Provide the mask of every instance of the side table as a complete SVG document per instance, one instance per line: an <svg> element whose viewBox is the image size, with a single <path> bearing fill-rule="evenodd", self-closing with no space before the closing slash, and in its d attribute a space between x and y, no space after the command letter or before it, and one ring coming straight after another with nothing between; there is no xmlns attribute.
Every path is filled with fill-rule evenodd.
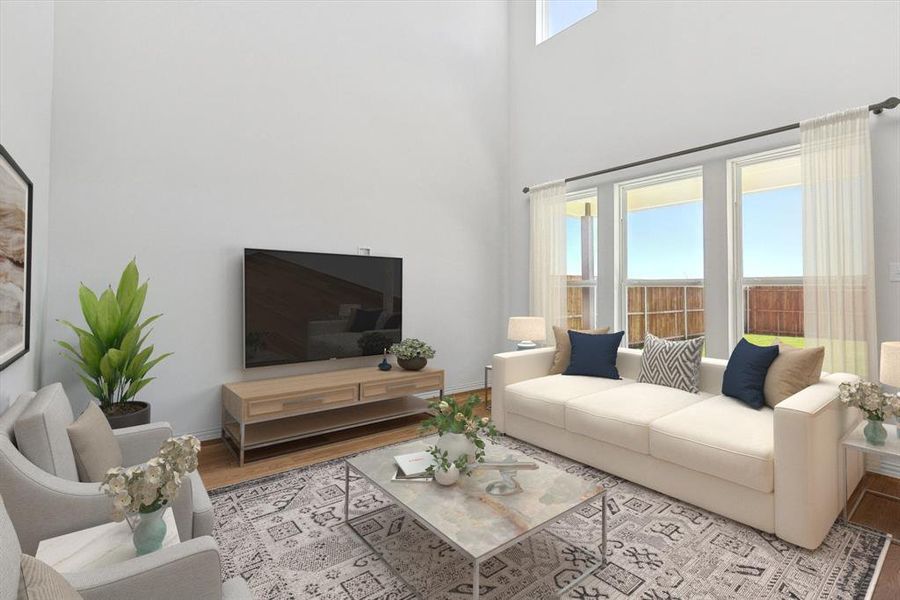
<svg viewBox="0 0 900 600"><path fill-rule="evenodd" d="M867 454L892 457L900 459L900 438L897 431L897 425L888 424L884 425L888 433L885 444L881 446L875 446L867 442L863 430L866 424L865 420L841 440L841 491L845 495L847 486L847 450L852 449ZM883 492L866 487L862 489L852 508L848 511L848 499L843 502L843 508L842 512L843 520L849 522L866 493L900 502L900 498ZM900 544L898 540L891 536L891 543Z"/></svg>
<svg viewBox="0 0 900 600"><path fill-rule="evenodd" d="M41 541L38 547L35 557L59 572L66 573L79 572L94 569L129 560L137 556L132 540L132 530L128 523L124 522L112 522ZM166 509L163 517L167 530L162 546L167 547L180 542L176 524L171 507Z"/></svg>

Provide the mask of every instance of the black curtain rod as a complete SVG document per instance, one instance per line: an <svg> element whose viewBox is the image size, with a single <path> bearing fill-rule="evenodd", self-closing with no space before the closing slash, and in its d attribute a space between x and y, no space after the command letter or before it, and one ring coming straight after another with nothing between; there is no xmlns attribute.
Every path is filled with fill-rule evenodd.
<svg viewBox="0 0 900 600"><path fill-rule="evenodd" d="M565 182L567 183L644 165L664 160L736 143L784 132L800 128L800 122L749 134L688 149L658 156L605 169L566 178ZM900 98L891 97L882 102L870 105L868 109L875 114L880 114L886 109L893 109L900 105ZM527 194L531 189L525 186L522 192Z"/></svg>

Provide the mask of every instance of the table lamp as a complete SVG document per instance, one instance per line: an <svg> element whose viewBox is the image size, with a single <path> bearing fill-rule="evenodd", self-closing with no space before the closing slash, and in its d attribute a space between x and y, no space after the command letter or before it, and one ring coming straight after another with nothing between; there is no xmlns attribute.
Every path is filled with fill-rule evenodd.
<svg viewBox="0 0 900 600"><path fill-rule="evenodd" d="M900 388L900 342L896 341L883 342L881 346L880 365L880 383L897 388Z"/></svg>
<svg viewBox="0 0 900 600"><path fill-rule="evenodd" d="M517 342L517 350L522 350L533 349L537 347L536 341L544 341L546 338L546 327L544 317L522 316L524 317L510 317L508 325L508 339Z"/></svg>

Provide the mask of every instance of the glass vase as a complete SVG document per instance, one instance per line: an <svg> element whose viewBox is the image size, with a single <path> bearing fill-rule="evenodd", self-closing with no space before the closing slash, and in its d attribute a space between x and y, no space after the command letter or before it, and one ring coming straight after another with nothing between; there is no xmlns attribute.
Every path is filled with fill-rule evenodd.
<svg viewBox="0 0 900 600"><path fill-rule="evenodd" d="M883 420L877 419L869 418L864 429L864 434L868 443L875 446L880 446L884 445L887 437L887 432L883 424Z"/></svg>
<svg viewBox="0 0 900 600"><path fill-rule="evenodd" d="M155 511L146 513L140 513L139 523L135 526L133 533L133 543L139 556L159 550L161 548L167 532L167 526L163 518L165 507Z"/></svg>

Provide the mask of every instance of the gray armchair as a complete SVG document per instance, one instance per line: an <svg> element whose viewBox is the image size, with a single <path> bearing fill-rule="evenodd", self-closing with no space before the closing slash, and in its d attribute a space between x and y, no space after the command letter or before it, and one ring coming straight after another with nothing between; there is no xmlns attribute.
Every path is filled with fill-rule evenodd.
<svg viewBox="0 0 900 600"><path fill-rule="evenodd" d="M41 540L108 522L111 516L111 499L99 490L99 483L79 483L66 427L74 420L70 403L61 385L57 383L23 395L0 416L0 495L4 498L7 512L17 531L19 542L26 553L33 554ZM212 534L213 525L213 508L199 474L195 472L184 480L178 497L172 506L180 539L184 541ZM168 423L161 422L113 431L121 449L125 467L144 462L156 454L162 442L173 434ZM21 418L35 418L40 424L40 435L29 436L29 440L19 440L20 444L28 444L29 461L20 451L15 434L15 424Z"/></svg>
<svg viewBox="0 0 900 600"><path fill-rule="evenodd" d="M239 578L221 582L221 565L219 553L212 538L205 535L161 550L101 569L62 575L85 600L251 600L250 592L245 582ZM20 566L22 550L14 528L0 497L0 600L16 600L21 575Z"/></svg>

